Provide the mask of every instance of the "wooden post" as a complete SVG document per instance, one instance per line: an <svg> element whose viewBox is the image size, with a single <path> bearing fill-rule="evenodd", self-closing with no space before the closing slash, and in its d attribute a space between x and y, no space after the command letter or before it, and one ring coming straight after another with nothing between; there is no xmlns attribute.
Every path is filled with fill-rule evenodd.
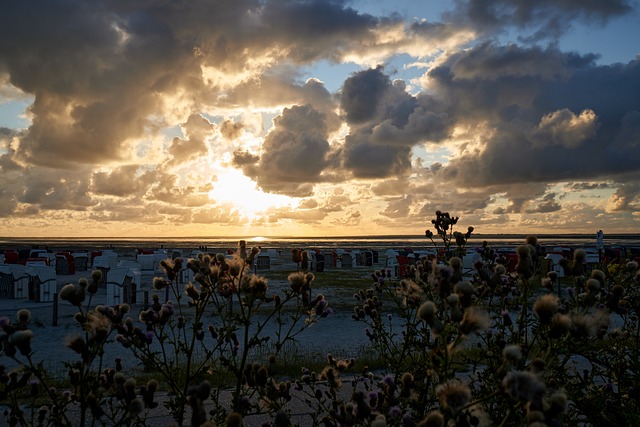
<svg viewBox="0 0 640 427"><path fill-rule="evenodd" d="M53 315L52 324L54 326L58 326L58 294L56 291L53 295L53 304L52 317Z"/></svg>
<svg viewBox="0 0 640 427"><path fill-rule="evenodd" d="M145 290L143 294L143 300L144 298L143 305L143 310L148 310L149 302L149 291L147 290Z"/></svg>

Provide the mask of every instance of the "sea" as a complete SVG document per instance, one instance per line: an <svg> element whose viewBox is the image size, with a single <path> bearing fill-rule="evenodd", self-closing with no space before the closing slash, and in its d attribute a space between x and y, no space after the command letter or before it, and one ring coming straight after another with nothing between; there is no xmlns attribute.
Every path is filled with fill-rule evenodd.
<svg viewBox="0 0 640 427"><path fill-rule="evenodd" d="M112 249L119 253L135 249L179 249L185 252L207 248L208 251L235 249L240 240L245 240L248 247L274 248L283 251L293 249L345 249L378 250L395 249L416 250L433 248L434 243L423 235L375 235L371 236L301 237L273 237L251 236L227 237L166 237L160 238L138 237L116 237L82 238L72 237L38 238L0 237L0 251L36 248L45 248L51 250L89 250ZM591 234L548 234L536 235L540 244L545 247L596 247L596 233ZM485 241L492 247L514 247L526 242L527 234L473 234L466 244L467 248L480 247ZM604 247L640 248L640 234L604 234ZM440 248L443 243L434 237L435 242Z"/></svg>

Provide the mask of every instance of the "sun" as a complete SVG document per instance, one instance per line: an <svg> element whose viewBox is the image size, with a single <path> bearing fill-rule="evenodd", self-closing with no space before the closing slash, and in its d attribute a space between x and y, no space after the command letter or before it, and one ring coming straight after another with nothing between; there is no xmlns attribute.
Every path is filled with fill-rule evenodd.
<svg viewBox="0 0 640 427"><path fill-rule="evenodd" d="M297 204L295 199L288 196L266 193L259 189L254 181L247 177L239 171L234 169L227 169L217 174L217 180L213 182L213 188L208 194L210 199L220 204L231 204L243 213L243 215L249 219L255 219L261 214L272 208L277 208L287 206L293 207Z"/></svg>

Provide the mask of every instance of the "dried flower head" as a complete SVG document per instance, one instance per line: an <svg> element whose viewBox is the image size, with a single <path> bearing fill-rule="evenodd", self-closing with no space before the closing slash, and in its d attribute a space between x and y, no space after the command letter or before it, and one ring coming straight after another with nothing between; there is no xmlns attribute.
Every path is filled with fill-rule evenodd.
<svg viewBox="0 0 640 427"><path fill-rule="evenodd" d="M583 263L586 259L586 255L587 255L584 249L576 249L573 254L573 259L575 263Z"/></svg>
<svg viewBox="0 0 640 427"><path fill-rule="evenodd" d="M19 350L22 355L26 356L30 355L31 351L31 341L34 335L30 329L16 331L10 335L8 341Z"/></svg>
<svg viewBox="0 0 640 427"><path fill-rule="evenodd" d="M607 330L610 323L610 318L609 314L601 310L597 311L597 312L585 314L581 313L575 314L571 319L571 332L574 336L583 338L588 337L594 337L603 331Z"/></svg>
<svg viewBox="0 0 640 427"><path fill-rule="evenodd" d="M462 267L462 259L458 257L452 257L449 261L449 265L454 269L461 269Z"/></svg>
<svg viewBox="0 0 640 427"><path fill-rule="evenodd" d="M535 314L539 317L541 324L546 324L550 323L551 319L558 309L559 299L556 295L552 294L545 294L537 299L533 307Z"/></svg>
<svg viewBox="0 0 640 427"><path fill-rule="evenodd" d="M600 281L594 278L591 278L586 281L586 285L587 291L592 293L596 293L600 290L601 286Z"/></svg>
<svg viewBox="0 0 640 427"><path fill-rule="evenodd" d="M464 307L470 306L472 302L472 298L476 290L473 285L470 281L464 280L456 283L454 287L454 291L459 297L460 304Z"/></svg>
<svg viewBox="0 0 640 427"><path fill-rule="evenodd" d="M460 323L460 330L463 335L470 335L474 333L477 333L486 329L490 326L490 320L488 314L485 310L484 310L474 306L467 308L464 312L463 317Z"/></svg>
<svg viewBox="0 0 640 427"><path fill-rule="evenodd" d="M531 372L525 371L511 371L503 378L502 385L505 392L512 398L521 402L540 402L545 392L545 385L537 375Z"/></svg>
<svg viewBox="0 0 640 427"><path fill-rule="evenodd" d="M417 312L418 318L426 322L430 327L435 323L437 311L436 305L431 301L425 301L419 308Z"/></svg>
<svg viewBox="0 0 640 427"><path fill-rule="evenodd" d="M153 280L153 288L156 290L161 290L165 288L169 284L161 277L154 277Z"/></svg>
<svg viewBox="0 0 640 427"><path fill-rule="evenodd" d="M591 272L591 278L597 279L600 282L601 286L604 286L606 282L606 274L601 270L597 269L593 269Z"/></svg>
<svg viewBox="0 0 640 427"><path fill-rule="evenodd" d="M568 315L564 314L557 313L552 316L551 323L549 333L550 338L558 338L565 335L571 328L571 319Z"/></svg>
<svg viewBox="0 0 640 427"><path fill-rule="evenodd" d="M18 321L24 324L28 323L30 321L31 317L31 312L27 309L19 309L17 313L17 317Z"/></svg>
<svg viewBox="0 0 640 427"><path fill-rule="evenodd" d="M513 345L507 345L503 350L502 354L506 361L511 363L515 363L522 359L522 351L520 345L511 344Z"/></svg>
<svg viewBox="0 0 640 427"><path fill-rule="evenodd" d="M531 246L529 245L519 245L517 251L518 261L516 267L516 272L527 278L531 277L533 274L533 264Z"/></svg>
<svg viewBox="0 0 640 427"><path fill-rule="evenodd" d="M427 417L418 423L416 427L443 427L445 419L443 415L439 411L434 411L427 415Z"/></svg>
<svg viewBox="0 0 640 427"><path fill-rule="evenodd" d="M85 288L79 285L70 284L66 284L61 290L58 297L62 300L67 301L73 305L79 307L85 299Z"/></svg>
<svg viewBox="0 0 640 427"><path fill-rule="evenodd" d="M444 408L449 408L455 412L459 410L469 403L471 396L471 392L469 386L456 379L452 379L443 384L437 385L435 392L440 404Z"/></svg>

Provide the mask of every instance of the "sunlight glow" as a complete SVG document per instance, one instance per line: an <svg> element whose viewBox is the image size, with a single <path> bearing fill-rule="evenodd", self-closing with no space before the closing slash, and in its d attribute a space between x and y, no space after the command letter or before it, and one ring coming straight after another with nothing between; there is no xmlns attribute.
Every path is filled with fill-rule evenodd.
<svg viewBox="0 0 640 427"><path fill-rule="evenodd" d="M244 175L239 171L230 169L218 174L217 181L213 182L213 189L209 193L209 198L219 204L231 204L240 210L244 216L250 219L254 219L269 209L287 206L295 207L298 204L296 200L288 196L266 193L257 188L256 183Z"/></svg>

